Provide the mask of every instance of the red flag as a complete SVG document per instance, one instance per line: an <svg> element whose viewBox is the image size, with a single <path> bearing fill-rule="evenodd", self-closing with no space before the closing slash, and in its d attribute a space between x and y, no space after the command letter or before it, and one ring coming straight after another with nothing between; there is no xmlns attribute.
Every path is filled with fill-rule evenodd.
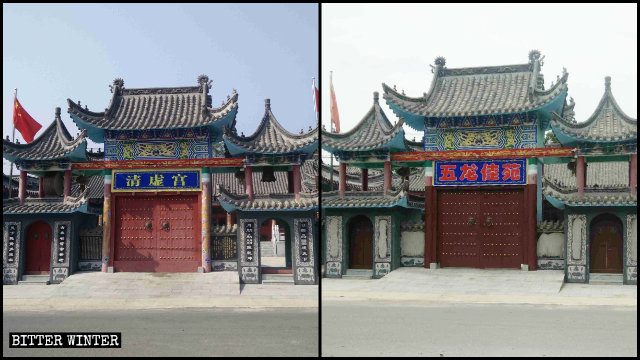
<svg viewBox="0 0 640 360"><path fill-rule="evenodd" d="M13 123L15 127L22 135L24 139L27 143L31 142L36 134L42 126L29 115L16 98L15 98L13 118Z"/></svg>
<svg viewBox="0 0 640 360"><path fill-rule="evenodd" d="M331 73L330 80L331 104L330 105L331 118L331 122L334 124L336 133L340 133L340 126L339 117L336 99L334 90L332 82L332 75Z"/></svg>
<svg viewBox="0 0 640 360"><path fill-rule="evenodd" d="M312 78L312 87L314 103L314 109L316 113L316 118L317 120L319 109L319 96L317 87L315 85L315 78Z"/></svg>

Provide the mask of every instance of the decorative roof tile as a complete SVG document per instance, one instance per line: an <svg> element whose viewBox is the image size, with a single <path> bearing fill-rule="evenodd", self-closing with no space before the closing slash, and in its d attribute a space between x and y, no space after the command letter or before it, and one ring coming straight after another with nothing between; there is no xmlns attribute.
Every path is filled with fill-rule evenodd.
<svg viewBox="0 0 640 360"><path fill-rule="evenodd" d="M232 156L241 156L250 153L273 154L282 154L298 152L304 152L310 154L317 149L318 137L318 131L317 127L305 133L297 135L289 132L280 125L271 111L270 103L270 99L265 99L265 112L260 124L254 134L247 137L239 136L229 127L224 127L223 139Z"/></svg>
<svg viewBox="0 0 640 360"><path fill-rule="evenodd" d="M545 220L537 222L537 232L542 232L546 233L555 232L564 232L564 222L563 220L553 221L548 220Z"/></svg>
<svg viewBox="0 0 640 360"><path fill-rule="evenodd" d="M113 94L109 107L103 112L93 112L81 107L80 104L68 99L69 111L79 127L92 127L104 130L133 130L200 127L209 125L224 119L225 124L233 124L238 106L237 100L239 95L234 90L231 96L219 108L212 108L211 97L208 92L211 87L211 82L206 75L201 75L198 79L198 86L187 87L125 89L123 79L116 79L111 89Z"/></svg>
<svg viewBox="0 0 640 360"><path fill-rule="evenodd" d="M40 136L29 143L25 144L15 144L3 138L3 154L6 159L13 161L17 159L22 160L44 160L59 159L68 156L70 156L77 160L86 160L86 131L82 131L79 136L74 139L69 133L60 117L60 108L56 108L55 117L52 123L42 132Z"/></svg>
<svg viewBox="0 0 640 360"><path fill-rule="evenodd" d="M294 194L282 194L254 195L254 200L250 201L247 195L241 195L232 193L218 185L217 190L219 202L227 212L231 212L235 210L250 211L266 211L270 210L285 211L301 211L316 210L318 205L318 192L306 193L301 192L299 200L296 202Z"/></svg>
<svg viewBox="0 0 640 360"><path fill-rule="evenodd" d="M544 164L543 172L546 179L550 182L560 187L570 189L577 189L576 177L574 173L568 168L568 164Z"/></svg>
<svg viewBox="0 0 640 360"><path fill-rule="evenodd" d="M374 92L374 104L360 122L353 128L349 131L344 133L333 133L322 130L322 147L328 151L365 151L392 147L396 148L400 146L402 150L406 150L406 146L402 146L397 144L391 144L394 139L404 140L404 131L402 127L404 120L400 119L394 126L387 118L379 104L378 99L378 93Z"/></svg>
<svg viewBox="0 0 640 360"><path fill-rule="evenodd" d="M226 224L224 225L212 225L211 230L212 235L226 235L224 236L232 235L236 235L237 228L237 224L233 224L228 226Z"/></svg>
<svg viewBox="0 0 640 360"><path fill-rule="evenodd" d="M436 65L433 69L434 75L430 90L421 97L409 97L386 85L382 84L385 93L383 97L394 111L399 110L419 116L438 117L468 116L511 113L530 111L538 108L548 103L568 88L566 83L568 76L566 69L557 82L548 89L544 90L540 68L543 64L540 53L534 50L529 54L529 64L451 69L445 68L445 59L440 57L436 59Z"/></svg>
<svg viewBox="0 0 640 360"><path fill-rule="evenodd" d="M383 191L346 191L343 198L340 197L340 191L323 192L322 199L322 204L323 208L361 208L384 207L389 207L400 206L407 207L407 195L406 188L408 184L405 182L398 187L389 191L388 190L386 196Z"/></svg>
<svg viewBox="0 0 640 360"><path fill-rule="evenodd" d="M88 180L86 185L87 193L87 197L91 199L104 199L104 177L99 175L94 175L92 176L88 176ZM71 196L78 197L81 193L80 186L77 182L73 182L71 190Z"/></svg>
<svg viewBox="0 0 640 360"><path fill-rule="evenodd" d="M621 110L612 94L610 82L611 78L607 76L605 79L605 92L594 112L586 121L578 123L573 120L573 106L571 106L563 112L563 117L552 112L552 116L551 125L554 132L563 145L572 145L578 142L611 142L628 141L637 139L637 119L632 118L627 115Z"/></svg>
<svg viewBox="0 0 640 360"><path fill-rule="evenodd" d="M612 161L610 162L588 162L586 168L586 188L628 188L629 184L629 161Z"/></svg>

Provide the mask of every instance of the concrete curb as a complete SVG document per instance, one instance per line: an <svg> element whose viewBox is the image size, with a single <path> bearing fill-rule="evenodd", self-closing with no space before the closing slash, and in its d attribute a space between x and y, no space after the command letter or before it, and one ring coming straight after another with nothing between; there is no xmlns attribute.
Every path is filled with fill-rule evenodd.
<svg viewBox="0 0 640 360"><path fill-rule="evenodd" d="M518 295L495 295L465 294L435 294L390 292L322 291L322 302L357 302L400 303L417 305L421 304L430 305L446 303L477 304L520 304L543 305L582 306L606 306L629 307L637 307L637 297L571 297L558 295L552 296Z"/></svg>
<svg viewBox="0 0 640 360"><path fill-rule="evenodd" d="M248 308L252 309L275 308L318 308L318 298L280 298L223 296L212 298L175 298L115 299L107 299L85 298L81 299L63 298L29 299L3 299L3 311L68 311L91 310L117 310L150 309L195 308Z"/></svg>

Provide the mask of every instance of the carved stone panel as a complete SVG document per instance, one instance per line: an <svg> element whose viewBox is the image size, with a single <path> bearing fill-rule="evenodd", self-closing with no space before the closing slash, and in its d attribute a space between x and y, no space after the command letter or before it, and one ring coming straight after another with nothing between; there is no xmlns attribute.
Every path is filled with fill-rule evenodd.
<svg viewBox="0 0 640 360"><path fill-rule="evenodd" d="M390 272L390 263L388 262L382 262L380 263L375 263L374 274L374 278L380 278L386 275Z"/></svg>
<svg viewBox="0 0 640 360"><path fill-rule="evenodd" d="M342 262L342 247L343 243L342 232L342 216L326 216L326 262Z"/></svg>
<svg viewBox="0 0 640 360"><path fill-rule="evenodd" d="M240 276L241 283L260 283L260 253L258 237L258 231L259 231L257 219L240 219L238 229L238 248L240 252L238 259L239 263L238 267Z"/></svg>
<svg viewBox="0 0 640 360"><path fill-rule="evenodd" d="M294 280L295 284L315 284L316 277L315 270L315 263L314 258L315 254L313 236L313 223L311 218L296 218L294 221L294 245L293 249L295 254Z"/></svg>
<svg viewBox="0 0 640 360"><path fill-rule="evenodd" d="M341 268L342 262L333 261L331 262L327 262L326 264L325 277L330 278L341 278L342 276L342 272Z"/></svg>
<svg viewBox="0 0 640 360"><path fill-rule="evenodd" d="M586 215L568 215L567 228L567 245L565 274L567 282L573 282L582 283L587 282L588 267L587 264L587 236L586 232L587 224L587 219Z"/></svg>
<svg viewBox="0 0 640 360"><path fill-rule="evenodd" d="M374 262L391 262L391 216L376 216L375 219L374 242L375 244L375 255Z"/></svg>
<svg viewBox="0 0 640 360"><path fill-rule="evenodd" d="M20 258L20 251L22 238L21 237L21 222L4 222L3 231L3 284L17 284L18 278L18 273Z"/></svg>
<svg viewBox="0 0 640 360"><path fill-rule="evenodd" d="M627 215L626 220L626 251L624 264L626 268L625 284L637 284L637 214L633 214L631 215Z"/></svg>
<svg viewBox="0 0 640 360"><path fill-rule="evenodd" d="M70 253L72 230L70 221L59 221L54 223L54 230L52 252L52 271L50 279L52 284L60 283L69 276L70 272L69 266L70 264Z"/></svg>

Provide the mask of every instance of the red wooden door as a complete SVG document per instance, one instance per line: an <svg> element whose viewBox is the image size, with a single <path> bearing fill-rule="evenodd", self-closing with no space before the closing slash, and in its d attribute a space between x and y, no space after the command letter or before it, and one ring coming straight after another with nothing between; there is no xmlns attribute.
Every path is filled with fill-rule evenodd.
<svg viewBox="0 0 640 360"><path fill-rule="evenodd" d="M479 267L478 244L478 238L480 215L483 200L481 191L441 191L438 197L438 253L439 261L442 267Z"/></svg>
<svg viewBox="0 0 640 360"><path fill-rule="evenodd" d="M438 192L438 258L442 267L506 268L519 268L523 261L523 241L524 237L522 220L524 208L524 190L453 190Z"/></svg>
<svg viewBox="0 0 640 360"><path fill-rule="evenodd" d="M172 272L196 272L201 260L199 253L200 248L199 233L201 228L200 223L200 211L197 201L197 196L181 196L168 196L161 198L161 202L156 205L156 217L157 221L154 225L157 230L158 257L159 265L155 271Z"/></svg>
<svg viewBox="0 0 640 360"><path fill-rule="evenodd" d="M482 207L480 221L479 251L481 268L519 268L524 263L523 254L525 224L523 220L524 216L524 190L499 190L497 191L485 191L482 196Z"/></svg>
<svg viewBox="0 0 640 360"><path fill-rule="evenodd" d="M200 262L199 251L200 214L197 195L172 195L166 196L117 197L116 204L116 221L114 271L155 272L196 272Z"/></svg>
<svg viewBox="0 0 640 360"><path fill-rule="evenodd" d="M365 217L360 217L351 222L349 231L350 247L349 255L350 259L350 264L349 268L356 269L373 269L373 227L371 221Z"/></svg>
<svg viewBox="0 0 640 360"><path fill-rule="evenodd" d="M116 210L114 267L114 271L154 271L156 260L156 242L154 228L154 215L153 210L157 201L155 197L119 197L116 198L114 206Z"/></svg>
<svg viewBox="0 0 640 360"><path fill-rule="evenodd" d="M613 216L603 216L594 220L591 227L591 259L590 272L599 273L622 273L622 225L620 221Z"/></svg>
<svg viewBox="0 0 640 360"><path fill-rule="evenodd" d="M51 255L51 241L52 233L51 228L45 221L38 221L29 226L26 236L26 255L25 274L38 274L49 273L50 269Z"/></svg>

